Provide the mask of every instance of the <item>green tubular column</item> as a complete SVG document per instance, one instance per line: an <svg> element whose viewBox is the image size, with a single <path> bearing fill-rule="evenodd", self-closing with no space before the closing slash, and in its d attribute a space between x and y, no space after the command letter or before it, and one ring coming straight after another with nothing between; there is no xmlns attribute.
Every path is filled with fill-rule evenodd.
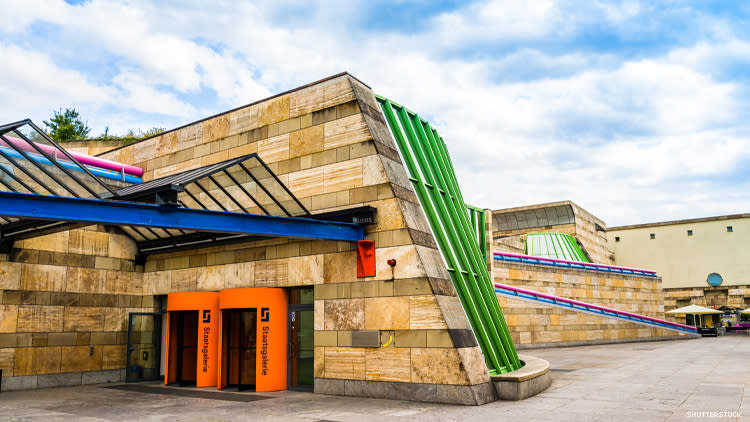
<svg viewBox="0 0 750 422"><path fill-rule="evenodd" d="M486 266L486 257L480 250L475 242L470 241L464 244L470 251L469 255L473 260L472 264L477 276L477 282L480 287L480 293L489 308L490 323L495 330L500 339L500 343L503 350L511 350L502 356L507 357L507 368L513 368L516 364L520 365L508 328L497 299L491 277ZM465 211L466 205L461 195L460 189L456 180L451 161L444 143L435 130L429 127L429 123L424 122L428 129L427 144L432 147L434 156L443 173L448 175L447 179L449 186L444 187L453 193L454 215L457 215L460 223L456 225L459 230L463 231L469 224ZM462 239L467 240L467 236L465 233Z"/></svg>
<svg viewBox="0 0 750 422"><path fill-rule="evenodd" d="M436 131L416 114L382 97L377 96L387 123L403 157L413 185L446 263L459 298L466 312L490 370L491 374L504 373L517 369L521 366L496 296L487 267L485 244L486 240L484 210L468 208L463 200L445 144Z"/></svg>
<svg viewBox="0 0 750 422"><path fill-rule="evenodd" d="M482 297L481 276L477 273L471 246L475 246L471 233L464 230L468 227L468 221L460 221L460 216L464 214L465 205L456 211L454 201L445 201L444 195L455 199L455 191L449 189L443 177L444 173L437 169L439 162L435 162L436 155L431 150L427 156L426 150L430 150L430 143L426 138L418 116L410 116L406 110L401 108L399 115L401 119L401 125L405 130L420 167L428 185L432 201L438 204L440 215L444 216L444 228L446 223L455 230L447 230L455 251L458 255L462 272L466 272L470 280L471 294L476 297ZM490 346L502 341L500 334L492 327L491 314L492 310L484 300L478 300L479 312L484 326L490 334ZM490 359L496 369L500 371L502 367L509 367L510 363L506 355L491 346Z"/></svg>
<svg viewBox="0 0 750 422"><path fill-rule="evenodd" d="M477 231L475 236L478 242L481 252L485 257L487 253L486 246L487 239L485 227L485 220L484 209L472 206L467 204L467 209L470 216L470 220L472 227Z"/></svg>
<svg viewBox="0 0 750 422"><path fill-rule="evenodd" d="M416 191L424 210L438 242L442 249L451 243L446 238L446 233L451 233L451 230L445 230L441 227L443 223L440 219L427 191L427 186L419 177L419 171L412 155L407 145L407 141L402 134L395 114L389 103L384 108L386 119L391 127L395 139L401 151L405 161ZM490 348L490 336L486 328L476 310L480 305L470 291L471 284L465 273L461 271L461 265L453 253L445 253L445 257L454 283L459 293L459 298L467 312L472 327L476 327L474 331L482 349ZM491 349L485 354L489 367L494 368L499 360Z"/></svg>

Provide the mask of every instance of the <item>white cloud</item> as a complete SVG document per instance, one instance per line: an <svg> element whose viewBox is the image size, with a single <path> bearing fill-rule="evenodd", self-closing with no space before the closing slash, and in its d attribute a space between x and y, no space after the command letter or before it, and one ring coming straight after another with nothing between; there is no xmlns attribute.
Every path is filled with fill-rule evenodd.
<svg viewBox="0 0 750 422"><path fill-rule="evenodd" d="M113 79L113 83L123 91L118 97L117 102L134 110L146 113L157 113L165 115L184 117L189 116L194 114L196 110L193 106L177 99L172 93L157 90L151 83L135 73L126 72L118 75Z"/></svg>
<svg viewBox="0 0 750 422"><path fill-rule="evenodd" d="M28 50L15 45L0 43L0 57L6 58L0 69L0 98L4 98L0 105L0 114L7 120L18 120L30 116L48 118L52 108L59 104L87 105L105 102L116 92L110 87L96 83L80 72L59 67L45 54Z"/></svg>
<svg viewBox="0 0 750 422"><path fill-rule="evenodd" d="M614 26L634 36L651 22L642 18L654 11L636 2L597 2L589 5L543 0L522 2L490 1L467 5L429 20L421 32L363 31L357 27L361 7L356 1L340 6L293 1L282 4L146 2L113 3L96 0L74 7L59 1L8 1L8 17L15 22L0 29L0 33L15 34L28 30L36 19L59 27L66 47L109 58L115 70L95 80L83 70L66 69L45 54L0 44L0 55L22 61L34 61L44 64L29 71L0 68L0 95L18 97L30 114L47 116L49 104L69 104L79 101L92 103L93 115L116 128L161 126L155 112L165 116L165 121L186 123L347 69L384 94L429 118L447 141L468 202L494 208L566 199L574 200L612 224L735 212L750 205L747 195L735 194L739 181L727 186L712 186L710 181L749 161L748 140L737 128L743 127L745 82L716 78L723 63L735 63L750 53L749 42L731 37L673 49L659 56L626 60L616 55L581 51L546 52L539 46L572 36L585 25ZM481 45L483 54L461 54L465 49L474 51Z"/></svg>

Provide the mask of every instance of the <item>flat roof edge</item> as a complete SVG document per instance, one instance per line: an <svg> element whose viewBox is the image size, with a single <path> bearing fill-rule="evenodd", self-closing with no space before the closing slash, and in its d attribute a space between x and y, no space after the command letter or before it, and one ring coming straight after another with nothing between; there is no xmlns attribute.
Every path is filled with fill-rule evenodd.
<svg viewBox="0 0 750 422"><path fill-rule="evenodd" d="M618 226L607 228L607 231L625 230L631 229L654 227L693 223L728 220L746 218L750 218L750 213L744 213L740 214L736 214L719 216L695 218L691 219L674 220L668 221L649 223Z"/></svg>
<svg viewBox="0 0 750 422"><path fill-rule="evenodd" d="M516 207L496 209L497 210L492 210L492 213L499 212L503 213L508 212L513 212L529 210L534 209L545 208L564 205L576 205L572 201L568 200L559 201L546 203L527 205L520 206Z"/></svg>

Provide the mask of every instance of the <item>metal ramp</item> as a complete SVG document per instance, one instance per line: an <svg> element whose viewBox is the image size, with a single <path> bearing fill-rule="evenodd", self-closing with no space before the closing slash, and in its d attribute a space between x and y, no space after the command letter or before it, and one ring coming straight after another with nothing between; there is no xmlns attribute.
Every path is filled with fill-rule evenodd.
<svg viewBox="0 0 750 422"><path fill-rule="evenodd" d="M623 321L644 325L655 328L660 328L685 333L698 335L696 327L681 324L609 308L604 307L561 297L541 293L503 284L495 283L494 284L496 294L515 299L519 299L549 306L554 306L572 311L588 313L604 317L612 318Z"/></svg>

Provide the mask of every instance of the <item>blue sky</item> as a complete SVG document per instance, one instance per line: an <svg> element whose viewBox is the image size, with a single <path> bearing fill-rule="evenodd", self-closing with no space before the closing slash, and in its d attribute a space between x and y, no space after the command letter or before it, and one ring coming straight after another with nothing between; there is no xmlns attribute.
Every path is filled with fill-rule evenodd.
<svg viewBox="0 0 750 422"><path fill-rule="evenodd" d="M372 86L375 92L396 100L431 120L448 143L466 199L478 207L501 208L570 199L613 225L750 212L750 124L747 119L750 94L750 6L744 2L710 1L696 2L576 1L339 1L213 2L187 1L59 1L6 0L0 35L0 56L6 60L0 72L0 121L7 122L29 117L40 124L59 108L74 107L86 118L93 134L160 127L171 128L346 70Z"/></svg>

